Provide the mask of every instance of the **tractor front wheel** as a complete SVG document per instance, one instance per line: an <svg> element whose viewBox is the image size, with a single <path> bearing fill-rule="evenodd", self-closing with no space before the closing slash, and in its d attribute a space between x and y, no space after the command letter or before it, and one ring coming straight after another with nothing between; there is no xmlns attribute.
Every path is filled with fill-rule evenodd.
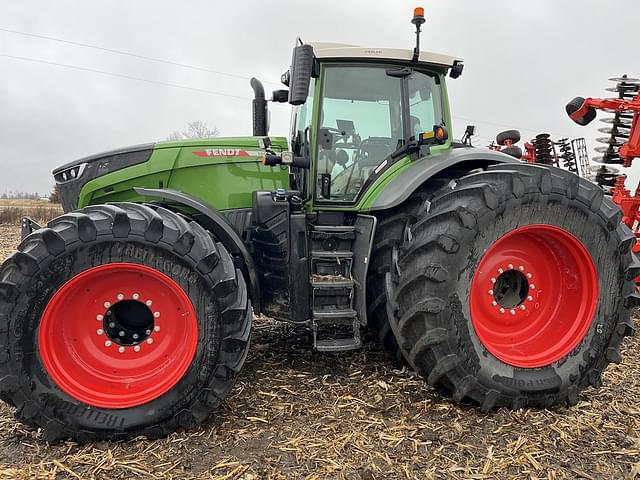
<svg viewBox="0 0 640 480"><path fill-rule="evenodd" d="M598 187L564 170L521 164L495 166L459 179L454 187L441 190L415 223L394 256L397 264L386 274L387 308L390 325L407 360L431 384L450 393L457 402L467 397L479 403L485 411L498 406L517 408L528 406L546 407L564 401L574 405L582 388L601 385L601 373L609 362L621 362L619 347L624 336L634 332L629 309L638 301L633 282L640 265L630 250L636 239L620 221L620 211Z"/></svg>
<svg viewBox="0 0 640 480"><path fill-rule="evenodd" d="M25 239L14 254L0 267L0 394L17 407L16 418L43 429L46 439L74 438L82 442L98 438L121 439L142 435L157 437L200 423L228 395L246 358L251 324L251 314L245 282L226 249L198 224L166 209L126 203L90 207L58 217Z"/></svg>

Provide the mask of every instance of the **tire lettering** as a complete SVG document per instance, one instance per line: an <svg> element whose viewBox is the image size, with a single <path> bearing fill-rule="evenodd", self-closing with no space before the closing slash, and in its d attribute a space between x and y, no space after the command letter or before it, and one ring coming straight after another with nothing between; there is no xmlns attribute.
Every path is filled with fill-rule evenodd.
<svg viewBox="0 0 640 480"><path fill-rule="evenodd" d="M542 378L528 379L530 380L511 378L497 375L492 378L496 382L511 388L516 388L525 391L533 391L550 389L559 387L561 383L559 377L553 376Z"/></svg>

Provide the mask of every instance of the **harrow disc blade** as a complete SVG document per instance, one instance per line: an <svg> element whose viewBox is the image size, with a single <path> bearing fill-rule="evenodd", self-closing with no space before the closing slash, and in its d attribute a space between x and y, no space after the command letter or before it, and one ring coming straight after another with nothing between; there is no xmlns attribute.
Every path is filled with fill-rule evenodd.
<svg viewBox="0 0 640 480"><path fill-rule="evenodd" d="M640 85L636 84L619 84L618 86L614 87L609 87L605 89L606 91L620 93L637 92L640 87Z"/></svg>
<svg viewBox="0 0 640 480"><path fill-rule="evenodd" d="M625 145L623 144L627 142L621 142L616 139L617 135L615 135L611 137L600 137L596 139L597 142L610 145L613 146L620 146Z"/></svg>
<svg viewBox="0 0 640 480"><path fill-rule="evenodd" d="M587 167L589 172L597 173L612 174L619 174L621 169L613 165L597 165L591 164ZM602 157L594 157L593 160L602 163L601 161Z"/></svg>
<svg viewBox="0 0 640 480"><path fill-rule="evenodd" d="M608 147L595 147L594 150L599 153L603 153L609 155L618 155L618 151L613 146L609 145Z"/></svg>
<svg viewBox="0 0 640 480"><path fill-rule="evenodd" d="M629 134L630 126L624 125L617 125L613 127L600 127L597 131L602 133L616 135L614 136L628 138Z"/></svg>
<svg viewBox="0 0 640 480"><path fill-rule="evenodd" d="M639 83L640 85L640 79L639 79L624 76L622 77L613 77L608 80L620 83Z"/></svg>

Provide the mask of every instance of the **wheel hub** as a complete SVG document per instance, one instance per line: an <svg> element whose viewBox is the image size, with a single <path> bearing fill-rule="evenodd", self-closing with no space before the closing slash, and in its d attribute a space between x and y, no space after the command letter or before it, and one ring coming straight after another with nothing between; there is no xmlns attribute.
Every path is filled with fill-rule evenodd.
<svg viewBox="0 0 640 480"><path fill-rule="evenodd" d="M151 337L155 324L154 312L144 303L138 300L130 300L124 299L124 294L122 299L108 308L103 316L103 330L108 339L117 344L123 346L135 346L144 342Z"/></svg>
<svg viewBox="0 0 640 480"><path fill-rule="evenodd" d="M502 307L508 309L522 306L528 295L529 283L525 274L517 270L510 269L500 274L493 285L493 297L496 303Z"/></svg>

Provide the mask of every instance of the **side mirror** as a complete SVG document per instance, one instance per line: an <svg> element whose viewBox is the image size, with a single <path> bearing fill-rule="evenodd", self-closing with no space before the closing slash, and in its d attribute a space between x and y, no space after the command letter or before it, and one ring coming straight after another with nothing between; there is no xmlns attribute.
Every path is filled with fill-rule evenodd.
<svg viewBox="0 0 640 480"><path fill-rule="evenodd" d="M309 92L310 82L314 69L315 56L311 45L300 45L293 48L292 64L289 73L289 94L288 99L290 104L295 105L301 105L306 101Z"/></svg>
<svg viewBox="0 0 640 480"><path fill-rule="evenodd" d="M455 60L451 68L450 73L450 77L454 79L455 79L461 76L463 71L464 65L461 61Z"/></svg>

